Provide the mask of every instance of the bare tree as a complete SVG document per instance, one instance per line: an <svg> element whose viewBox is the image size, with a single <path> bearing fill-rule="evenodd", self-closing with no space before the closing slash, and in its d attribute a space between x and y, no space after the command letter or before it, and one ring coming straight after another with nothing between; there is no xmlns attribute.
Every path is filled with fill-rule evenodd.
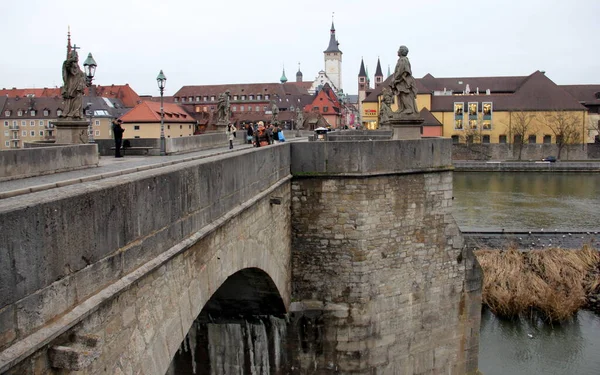
<svg viewBox="0 0 600 375"><path fill-rule="evenodd" d="M588 130L588 134L593 140L596 143L600 142L600 119L596 116L589 116L588 119L589 123Z"/></svg>
<svg viewBox="0 0 600 375"><path fill-rule="evenodd" d="M538 129L534 121L538 116L533 112L516 111L518 112L510 112L509 117L510 115L509 133L512 137L512 144L518 148L518 160L521 160L523 147L528 141L528 136L537 133Z"/></svg>
<svg viewBox="0 0 600 375"><path fill-rule="evenodd" d="M548 127L555 137L558 150L557 159L560 159L563 148L568 145L579 144L582 140L582 135L581 128L583 120L581 115L577 113L561 111L557 111L551 112L545 114L542 119L543 123Z"/></svg>

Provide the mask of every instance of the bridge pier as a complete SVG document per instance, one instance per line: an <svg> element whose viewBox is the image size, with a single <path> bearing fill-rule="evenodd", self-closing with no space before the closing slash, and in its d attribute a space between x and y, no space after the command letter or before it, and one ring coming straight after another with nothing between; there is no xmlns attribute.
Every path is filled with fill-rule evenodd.
<svg viewBox="0 0 600 375"><path fill-rule="evenodd" d="M448 146L441 139L396 143L314 143L315 149L301 154L307 156L302 160L293 159L292 208L292 292L292 329L300 339L296 347L292 365L303 374L418 374L429 373L468 374L477 372L478 338L481 303L481 272L473 254L464 246L461 234L451 214L452 178Z"/></svg>

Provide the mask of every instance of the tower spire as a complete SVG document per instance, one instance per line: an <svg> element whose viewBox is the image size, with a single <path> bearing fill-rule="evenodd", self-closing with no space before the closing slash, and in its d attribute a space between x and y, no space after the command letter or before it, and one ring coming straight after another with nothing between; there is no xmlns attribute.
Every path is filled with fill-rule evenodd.
<svg viewBox="0 0 600 375"><path fill-rule="evenodd" d="M300 68L300 62L298 62L298 70L296 74L296 82L302 82L303 80L303 75Z"/></svg>
<svg viewBox="0 0 600 375"><path fill-rule="evenodd" d="M69 58L71 50L71 40L70 29L70 25L68 25L68 30L67 37L68 41L67 44L67 59Z"/></svg>
<svg viewBox="0 0 600 375"><path fill-rule="evenodd" d="M285 68L283 64L283 69L281 79L280 77L280 81L282 84L287 82L288 81L286 76L285 73Z"/></svg>
<svg viewBox="0 0 600 375"><path fill-rule="evenodd" d="M361 61L360 68L358 76L361 77L366 77L366 74L364 62L363 58L361 56Z"/></svg>

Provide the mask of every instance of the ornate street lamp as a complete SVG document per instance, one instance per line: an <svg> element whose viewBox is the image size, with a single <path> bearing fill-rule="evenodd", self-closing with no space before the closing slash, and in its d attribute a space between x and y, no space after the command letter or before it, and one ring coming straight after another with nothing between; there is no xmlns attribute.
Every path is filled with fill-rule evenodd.
<svg viewBox="0 0 600 375"><path fill-rule="evenodd" d="M97 65L91 53L89 53L86 59L83 63L86 77L86 83L89 89L89 97L95 96L95 89L92 84L96 69ZM93 115L92 103L88 103L88 107L90 112L90 120L88 128L88 143L94 143L94 131L92 123Z"/></svg>
<svg viewBox="0 0 600 375"><path fill-rule="evenodd" d="M162 70L160 72L156 79L159 87L161 100L160 103L161 116L160 135L160 155L162 156L166 155L165 143L164 126L164 114L163 97L165 85L167 79Z"/></svg>
<svg viewBox="0 0 600 375"><path fill-rule="evenodd" d="M94 59L92 55L92 53L89 53L86 59L83 64L84 66L85 74L87 79L87 83L88 87L92 87L92 82L95 75L97 64ZM94 96L92 94L92 90L90 88L90 96Z"/></svg>

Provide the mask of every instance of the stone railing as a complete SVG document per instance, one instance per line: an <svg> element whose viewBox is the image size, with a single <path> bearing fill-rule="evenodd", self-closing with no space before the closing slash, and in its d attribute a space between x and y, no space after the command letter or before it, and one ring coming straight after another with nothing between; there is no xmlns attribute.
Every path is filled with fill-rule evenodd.
<svg viewBox="0 0 600 375"><path fill-rule="evenodd" d="M69 145L45 147L36 146L32 148L0 151L0 181L41 175L90 167L97 166L99 161L97 144L81 144L79 145Z"/></svg>

